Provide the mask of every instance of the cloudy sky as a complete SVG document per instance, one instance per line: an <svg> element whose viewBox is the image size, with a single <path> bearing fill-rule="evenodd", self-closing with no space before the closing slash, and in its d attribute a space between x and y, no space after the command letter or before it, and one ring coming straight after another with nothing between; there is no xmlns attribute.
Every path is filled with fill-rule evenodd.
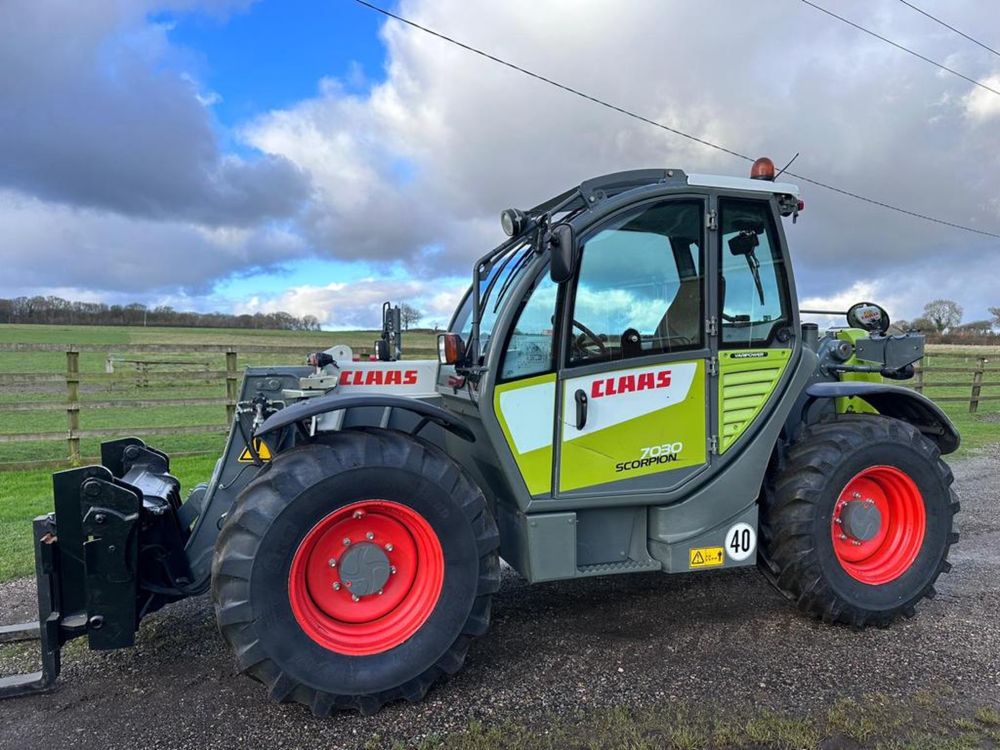
<svg viewBox="0 0 1000 750"><path fill-rule="evenodd" d="M570 96L344 0L146 0L2 0L0 18L0 296L55 294L72 298L242 312L279 309L318 316L329 327L375 326L383 298L413 303L443 325L468 279L472 260L500 239L497 212L507 206L529 206L594 174L648 166L743 175L746 163ZM649 117L745 153L785 160L800 151L794 171L910 209L1000 234L1000 96L936 69L795 0L631 0L627 2L386 0L387 7L451 36ZM912 317L933 297L951 297L965 306L967 320L987 317L986 307L1000 304L1000 241L912 219L804 184L805 214L788 230L802 302L840 306L865 297L881 302L897 317ZM823 0L840 14L1000 90L1000 59L894 0ZM1000 29L992 3L972 0L914 0L917 5L998 49Z"/></svg>

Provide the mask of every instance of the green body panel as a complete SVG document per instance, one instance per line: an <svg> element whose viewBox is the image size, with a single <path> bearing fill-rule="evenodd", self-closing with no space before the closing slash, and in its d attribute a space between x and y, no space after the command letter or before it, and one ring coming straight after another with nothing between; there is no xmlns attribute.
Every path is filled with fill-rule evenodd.
<svg viewBox="0 0 1000 750"><path fill-rule="evenodd" d="M530 495L547 494L551 492L552 461L553 457L552 441L554 400L556 374L549 374L497 385L494 390L494 407L499 424ZM540 390L539 386L550 386L552 397L548 399L543 398L541 402L548 401L547 412L534 415L548 432L548 440L544 446L529 450L519 451L508 420L516 418L512 412L527 409L541 409L538 398L518 399L519 394L536 393Z"/></svg>
<svg viewBox="0 0 1000 750"><path fill-rule="evenodd" d="M879 413L875 409L862 399L853 396L836 398L836 409L838 413ZM839 374L839 380L846 382L863 382L882 383L882 376L877 373L844 372ZM838 331L837 339L849 342L853 346L858 339L870 336L869 332L862 329L849 328ZM844 363L848 365L859 365L870 364L858 359L853 355Z"/></svg>
<svg viewBox="0 0 1000 750"><path fill-rule="evenodd" d="M694 375L685 398L678 402L573 439L568 439L569 426L563 421L559 479L559 489L564 492L625 479L704 464L707 459L705 360L696 360L687 362L676 362L666 366L675 368L688 364L694 365ZM683 446L670 460L656 461L666 447L679 443ZM632 466L645 458L650 460L644 466ZM654 371L665 366L654 366L644 369ZM624 463L629 467L624 471L617 468ZM610 377L616 375L613 371L606 374Z"/></svg>
<svg viewBox="0 0 1000 750"><path fill-rule="evenodd" d="M792 349L761 349L721 352L719 358L719 453L725 453L756 419L769 399L787 366Z"/></svg>

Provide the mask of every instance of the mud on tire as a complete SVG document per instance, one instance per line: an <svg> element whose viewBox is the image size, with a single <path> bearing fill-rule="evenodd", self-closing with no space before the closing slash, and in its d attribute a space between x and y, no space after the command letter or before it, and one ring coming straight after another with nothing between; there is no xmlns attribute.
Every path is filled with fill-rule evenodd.
<svg viewBox="0 0 1000 750"><path fill-rule="evenodd" d="M384 429L346 430L281 454L242 493L219 535L213 566L212 597L220 630L234 651L239 669L267 686L272 699L304 703L318 715L328 715L333 709L354 709L369 715L394 699L421 700L434 681L461 668L471 639L488 631L491 595L499 588L498 533L482 492L444 452L422 440ZM438 581L440 593L425 621L405 640L384 651L362 655L341 654L324 646L303 629L290 603L289 590L293 559L307 534L338 508L374 498L400 504L422 517L440 543L444 570Z"/></svg>
<svg viewBox="0 0 1000 750"><path fill-rule="evenodd" d="M828 622L838 622L860 627L871 624L885 626L901 615L913 616L917 602L935 595L934 584L940 574L949 571L948 552L959 536L953 529L953 517L960 507L952 488L952 470L941 460L938 448L909 423L878 415L845 415L834 421L810 426L782 459L771 466L761 506L759 565L769 581L807 613ZM835 516L844 491L855 478L874 467L887 467L912 481L926 521L922 542L910 552L912 559L900 574L889 574L887 582L872 584L852 575L835 548Z"/></svg>

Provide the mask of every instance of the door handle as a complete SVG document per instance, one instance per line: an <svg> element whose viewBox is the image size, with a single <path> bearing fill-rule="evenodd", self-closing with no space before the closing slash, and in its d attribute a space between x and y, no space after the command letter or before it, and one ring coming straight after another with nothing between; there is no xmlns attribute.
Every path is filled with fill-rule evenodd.
<svg viewBox="0 0 1000 750"><path fill-rule="evenodd" d="M587 416L588 398L584 390L577 389L574 396L576 407L576 430L582 430L586 424Z"/></svg>

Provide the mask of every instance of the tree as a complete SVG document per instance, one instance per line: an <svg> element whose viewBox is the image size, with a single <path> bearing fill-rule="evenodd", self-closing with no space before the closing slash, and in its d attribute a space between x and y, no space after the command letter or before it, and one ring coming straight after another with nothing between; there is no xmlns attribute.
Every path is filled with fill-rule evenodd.
<svg viewBox="0 0 1000 750"><path fill-rule="evenodd" d="M418 310L409 304L404 303L400 305L401 319L405 330L409 330L410 324L416 324L424 317L423 313Z"/></svg>
<svg viewBox="0 0 1000 750"><path fill-rule="evenodd" d="M940 299L927 303L924 307L924 316L932 322L937 333L944 333L946 330L954 327L960 323L963 312L962 307L952 300Z"/></svg>
<svg viewBox="0 0 1000 750"><path fill-rule="evenodd" d="M988 312L993 316L993 325L996 327L1000 327L1000 306L996 307L992 307L988 308Z"/></svg>
<svg viewBox="0 0 1000 750"><path fill-rule="evenodd" d="M935 324L929 319L925 317L918 317L911 321L910 321L908 330L922 332L926 333L935 330Z"/></svg>

